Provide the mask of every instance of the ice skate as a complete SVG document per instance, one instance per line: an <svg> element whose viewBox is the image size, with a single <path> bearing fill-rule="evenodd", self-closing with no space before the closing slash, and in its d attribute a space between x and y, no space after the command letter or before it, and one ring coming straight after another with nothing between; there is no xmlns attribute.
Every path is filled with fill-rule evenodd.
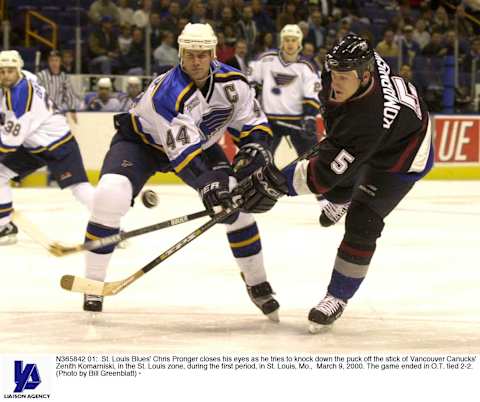
<svg viewBox="0 0 480 402"><path fill-rule="evenodd" d="M278 302L272 296L274 293L269 283L270 282L263 282L253 286L246 285L247 291L252 301L270 320L275 322L279 322L279 317L278 310L280 306ZM242 275L242 279L244 279L243 274Z"/></svg>
<svg viewBox="0 0 480 402"><path fill-rule="evenodd" d="M309 320L309 333L317 333L321 331L327 326L332 324L335 321L341 316L347 304L347 302L341 299L335 297L327 293L327 294L318 304L318 305L310 310L308 318Z"/></svg>
<svg viewBox="0 0 480 402"><path fill-rule="evenodd" d="M3 226L0 226L0 246L8 245L13 244L17 242L17 238L18 230L17 226L12 222L11 222Z"/></svg>
<svg viewBox="0 0 480 402"><path fill-rule="evenodd" d="M103 296L93 295L84 294L84 298L83 309L84 311L93 312L102 312L103 306Z"/></svg>

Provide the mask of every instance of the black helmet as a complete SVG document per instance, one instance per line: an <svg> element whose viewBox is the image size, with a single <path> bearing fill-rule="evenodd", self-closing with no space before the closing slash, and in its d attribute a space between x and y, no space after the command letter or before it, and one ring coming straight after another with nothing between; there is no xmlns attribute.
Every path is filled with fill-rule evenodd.
<svg viewBox="0 0 480 402"><path fill-rule="evenodd" d="M347 34L342 40L327 53L326 60L327 65L330 70L341 71L347 71L356 70L363 75L363 71L368 70L371 68L374 56L374 52L366 40L355 34Z"/></svg>

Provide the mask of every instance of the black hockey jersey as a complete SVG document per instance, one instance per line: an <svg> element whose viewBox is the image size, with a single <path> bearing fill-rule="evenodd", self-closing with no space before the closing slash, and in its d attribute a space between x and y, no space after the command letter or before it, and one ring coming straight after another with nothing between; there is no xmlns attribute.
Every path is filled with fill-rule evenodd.
<svg viewBox="0 0 480 402"><path fill-rule="evenodd" d="M343 103L335 103L329 80L329 74L323 74L322 79L323 90L320 96L323 106L323 115L327 136L321 144L318 154L308 161L299 162L294 168L285 172L289 178L290 195L302 194L310 192L323 193L328 191L340 182L357 174L361 166L366 163L376 169L392 172L404 175L406 180L416 180L423 176L431 167L433 162L433 153L432 136L428 112L425 104L419 96L413 84L405 82L402 78L391 74L388 65L379 55L375 53L375 69L370 86L362 94Z"/></svg>

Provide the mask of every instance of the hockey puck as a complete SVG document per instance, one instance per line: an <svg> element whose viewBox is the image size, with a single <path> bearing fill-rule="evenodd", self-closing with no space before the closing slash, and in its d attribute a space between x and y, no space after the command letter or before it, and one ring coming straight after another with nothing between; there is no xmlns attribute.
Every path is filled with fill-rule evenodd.
<svg viewBox="0 0 480 402"><path fill-rule="evenodd" d="M145 190L142 194L141 198L142 200L143 205L148 208L152 208L157 206L158 204L158 197L157 193L152 190Z"/></svg>

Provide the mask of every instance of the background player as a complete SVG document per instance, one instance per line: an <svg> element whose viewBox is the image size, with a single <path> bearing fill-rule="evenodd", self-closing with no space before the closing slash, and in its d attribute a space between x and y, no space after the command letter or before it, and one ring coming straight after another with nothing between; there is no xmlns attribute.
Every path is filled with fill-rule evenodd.
<svg viewBox="0 0 480 402"><path fill-rule="evenodd" d="M149 86L129 113L116 116L115 123L117 130L102 167L101 178L95 192L93 212L87 228L86 239L93 239L118 233L121 218L126 214L131 204L150 176L157 172L173 171L189 185L199 191L205 205L210 211L218 206L229 207L233 204L230 190L236 182L271 160L269 148L272 134L264 114L261 110L245 77L237 70L216 61L215 51L217 39L209 24L187 24L178 39L181 64L155 79ZM278 320L279 305L272 295L273 291L266 279L259 232L252 215L241 213L230 218L227 223L227 236L234 256L240 268L252 301L271 319ZM114 249L113 245L86 254L86 277L101 281L105 279L107 266ZM234 160L235 173L218 143L228 127L240 149ZM102 311L103 298L86 294L84 302L84 311Z"/></svg>
<svg viewBox="0 0 480 402"><path fill-rule="evenodd" d="M22 178L46 165L61 188L69 188L76 199L90 209L93 197L93 188L88 181L78 145L69 128L65 116L58 111L43 87L39 85L35 76L27 71L22 71L23 61L17 51L11 50L0 52L0 73L1 95L0 122L0 243L7 244L15 242L18 229L11 221L11 214L13 210L12 197L9 180L18 176Z"/></svg>
<svg viewBox="0 0 480 402"><path fill-rule="evenodd" d="M326 296L309 312L310 332L316 332L324 325L332 324L343 312L348 300L352 298L364 279L376 247L376 241L384 229L384 218L390 213L412 188L415 182L422 178L432 167L434 158L428 111L413 85L396 76L391 75L387 64L361 37L349 34L327 54L327 70L322 76L322 92L320 97L325 108L323 115L328 137L320 144L317 155L280 172L272 164L254 173L242 189L246 211L263 212L270 209L279 197L285 194L292 196L303 194L324 194L329 201L340 203L351 201L346 217L344 236L338 250Z"/></svg>

